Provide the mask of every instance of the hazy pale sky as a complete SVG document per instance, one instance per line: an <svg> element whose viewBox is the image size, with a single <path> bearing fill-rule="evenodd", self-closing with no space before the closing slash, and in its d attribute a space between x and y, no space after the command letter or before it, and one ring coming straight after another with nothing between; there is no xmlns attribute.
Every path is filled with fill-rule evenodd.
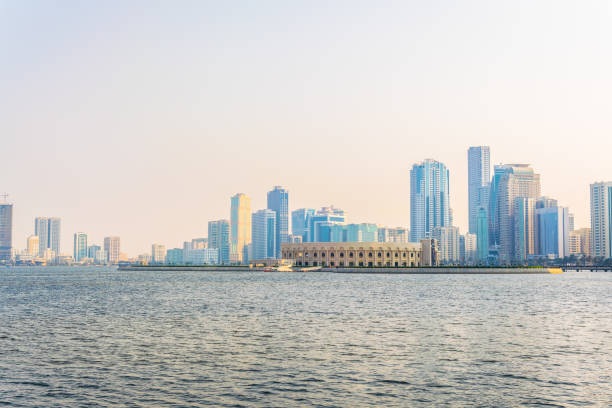
<svg viewBox="0 0 612 408"><path fill-rule="evenodd" d="M542 190L575 213L577 227L587 226L590 182L612 179L612 4L608 1L230 1L0 1L0 191L6 191L14 203L14 245L20 250L33 230L35 216L60 216L63 222L62 252L72 253L72 233L83 230L98 244L107 235L121 235L122 250L132 255L149 251L153 241L174 247L194 237L207 236L207 220L229 217L229 197L238 191L251 195L253 210L266 207L266 191L279 184L290 190L290 209L334 204L348 212L349 221L409 226L409 171L412 164L430 157L444 162L451 171L451 203L456 224L465 232L467 225L467 148L472 145L490 144L493 163L530 162L542 176Z"/></svg>

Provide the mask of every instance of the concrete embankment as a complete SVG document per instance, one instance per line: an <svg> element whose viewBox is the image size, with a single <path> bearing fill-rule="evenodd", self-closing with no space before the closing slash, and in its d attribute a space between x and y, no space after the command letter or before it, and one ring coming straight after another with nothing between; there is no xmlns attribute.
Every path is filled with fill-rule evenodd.
<svg viewBox="0 0 612 408"><path fill-rule="evenodd" d="M558 268L481 268L459 267L432 267L420 268L416 267L406 268L394 268L390 267L384 268L367 267L355 268L303 268L295 267L291 272L315 273L317 272L359 274L552 274L564 272ZM120 266L119 271L198 271L221 272L263 272L268 268L251 268L247 266L226 266L222 267L208 266Z"/></svg>
<svg viewBox="0 0 612 408"><path fill-rule="evenodd" d="M345 273L370 274L541 274L562 273L562 269L552 268L488 268L450 267L438 268L434 267L422 268L414 267L412 268L322 268L317 271L322 272Z"/></svg>

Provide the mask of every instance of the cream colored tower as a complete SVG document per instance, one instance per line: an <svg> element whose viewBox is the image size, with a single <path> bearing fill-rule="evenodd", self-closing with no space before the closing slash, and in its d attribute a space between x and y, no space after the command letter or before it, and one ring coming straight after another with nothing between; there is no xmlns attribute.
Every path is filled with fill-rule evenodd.
<svg viewBox="0 0 612 408"><path fill-rule="evenodd" d="M234 263L244 263L248 261L247 250L252 238L251 210L250 197L242 193L239 193L231 198L231 215L230 217L231 229L230 233L231 241L230 262Z"/></svg>

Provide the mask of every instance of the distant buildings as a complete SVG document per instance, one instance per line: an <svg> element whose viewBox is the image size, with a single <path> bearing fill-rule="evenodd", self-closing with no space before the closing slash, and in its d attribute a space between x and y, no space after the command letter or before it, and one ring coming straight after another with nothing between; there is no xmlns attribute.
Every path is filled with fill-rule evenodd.
<svg viewBox="0 0 612 408"><path fill-rule="evenodd" d="M250 197L242 193L239 193L231 198L230 231L231 246L230 257L230 262L235 263L241 263L248 258L247 247L251 242L252 236L252 225L251 216Z"/></svg>
<svg viewBox="0 0 612 408"><path fill-rule="evenodd" d="M5 201L7 200L5 195L4 198L0 203L0 263L7 263L11 261L12 257L12 243L13 221L13 205Z"/></svg>
<svg viewBox="0 0 612 408"><path fill-rule="evenodd" d="M73 257L75 262L80 262L86 258L88 258L87 234L82 232L78 232L74 234Z"/></svg>
<svg viewBox="0 0 612 408"><path fill-rule="evenodd" d="M279 253L277 249L277 229L276 222L278 218L275 211L268 209L263 209L252 214L252 257L256 260L273 259L278 257Z"/></svg>
<svg viewBox="0 0 612 408"><path fill-rule="evenodd" d="M377 231L377 238L378 242L404 243L410 242L410 230L407 228L398 227L394 228L378 226Z"/></svg>
<svg viewBox="0 0 612 408"><path fill-rule="evenodd" d="M281 251L281 244L288 242L287 238L289 234L289 195L288 190L276 185L272 190L267 193L267 208L275 212L276 216L276 222L275 241L277 245L275 257L280 259Z"/></svg>
<svg viewBox="0 0 612 408"><path fill-rule="evenodd" d="M563 258L570 255L569 244L570 225L569 224L569 208L556 206L542 207L536 209L538 243L538 255L550 258Z"/></svg>
<svg viewBox="0 0 612 408"><path fill-rule="evenodd" d="M305 242L342 242L343 227L345 224L345 212L342 210L331 206L329 207L324 207L312 214L308 214L306 220Z"/></svg>
<svg viewBox="0 0 612 408"><path fill-rule="evenodd" d="M151 258L151 262L155 264L162 264L166 262L166 249L165 245L159 244L152 244Z"/></svg>
<svg viewBox="0 0 612 408"><path fill-rule="evenodd" d="M166 256L166 263L172 265L178 265L183 264L183 249L179 248L168 249Z"/></svg>
<svg viewBox="0 0 612 408"><path fill-rule="evenodd" d="M597 257L612 258L612 182L598 182L590 185L591 240L591 250L592 256Z"/></svg>
<svg viewBox="0 0 612 408"><path fill-rule="evenodd" d="M591 256L591 228L582 228L569 232L569 251L570 255L581 256Z"/></svg>
<svg viewBox="0 0 612 408"><path fill-rule="evenodd" d="M45 251L48 249L52 250L56 255L56 256L60 254L61 223L60 218L54 217L49 218L45 217L37 217L35 220L35 235L39 237L39 256L45 257ZM49 256L49 252L46 252L47 256Z"/></svg>
<svg viewBox="0 0 612 408"><path fill-rule="evenodd" d="M107 257L106 261L110 264L117 264L120 259L120 237L116 236L104 237L104 250Z"/></svg>
<svg viewBox="0 0 612 408"><path fill-rule="evenodd" d="M414 164L410 173L410 208L411 222L410 229L412 242L418 242L422 239L427 238L431 238L434 228L452 226L451 211L449 200L449 172L444 164L434 160L428 159L420 163Z"/></svg>

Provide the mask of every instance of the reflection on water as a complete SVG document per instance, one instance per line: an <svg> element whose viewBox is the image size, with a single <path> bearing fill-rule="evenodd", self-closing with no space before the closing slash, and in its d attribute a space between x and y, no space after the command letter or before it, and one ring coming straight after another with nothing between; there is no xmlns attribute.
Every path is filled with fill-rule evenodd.
<svg viewBox="0 0 612 408"><path fill-rule="evenodd" d="M0 269L0 402L11 406L84 406L88 405L177 406L439 406L450 405L513 406L607 406L612 400L612 273L568 273L561 275L476 276L472 275L378 275L181 272L119 272L109 269Z"/></svg>

